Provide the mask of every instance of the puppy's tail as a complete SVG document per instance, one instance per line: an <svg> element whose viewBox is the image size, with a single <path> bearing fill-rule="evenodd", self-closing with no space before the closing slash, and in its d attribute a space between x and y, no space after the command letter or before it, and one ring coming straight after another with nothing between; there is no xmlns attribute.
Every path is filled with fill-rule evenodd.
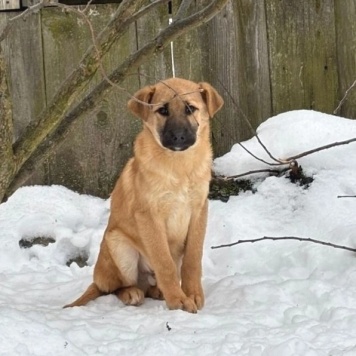
<svg viewBox="0 0 356 356"><path fill-rule="evenodd" d="M100 291L96 284L92 283L87 289L84 293L83 295L73 302L64 306L63 308L65 308L77 306L81 306L85 305L89 302L107 293Z"/></svg>

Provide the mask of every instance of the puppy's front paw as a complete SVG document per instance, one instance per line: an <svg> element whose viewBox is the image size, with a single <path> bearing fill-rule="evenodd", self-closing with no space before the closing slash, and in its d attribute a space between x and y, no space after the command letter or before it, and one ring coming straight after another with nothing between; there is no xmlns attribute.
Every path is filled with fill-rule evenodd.
<svg viewBox="0 0 356 356"><path fill-rule="evenodd" d="M197 313L197 307L194 301L186 296L182 296L182 297L173 298L169 300L166 300L166 305L167 303L168 308L172 310L179 309L186 311L190 313Z"/></svg>
<svg viewBox="0 0 356 356"><path fill-rule="evenodd" d="M204 294L202 293L195 293L197 294L192 294L188 295L190 299L192 299L195 303L199 311L200 310L203 308L205 300L204 298Z"/></svg>
<svg viewBox="0 0 356 356"><path fill-rule="evenodd" d="M186 286L182 286L182 288L185 294L192 300L193 300L199 310L203 308L205 300L204 295L204 293L201 285L196 285L198 286L189 286L191 287Z"/></svg>
<svg viewBox="0 0 356 356"><path fill-rule="evenodd" d="M144 300L144 292L140 289L136 287L126 287L128 288L123 288L118 290L116 293L117 296L125 305L138 306L142 304Z"/></svg>

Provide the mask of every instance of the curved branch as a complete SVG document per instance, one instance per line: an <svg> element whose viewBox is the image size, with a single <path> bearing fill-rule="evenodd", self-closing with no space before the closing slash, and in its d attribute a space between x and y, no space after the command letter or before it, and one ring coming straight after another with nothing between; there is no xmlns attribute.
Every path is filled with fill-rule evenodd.
<svg viewBox="0 0 356 356"><path fill-rule="evenodd" d="M274 157L264 144L253 127L249 120L239 106L229 90L226 87L222 81L218 78L218 81L230 98L233 104L238 110L241 114L242 117L244 121L247 125L253 135L255 136L257 140L264 150L273 161L278 162L276 163L270 163L261 159L254 155L249 151L247 151L245 147L240 144L246 151L256 159L265 163L269 165L280 165L282 162L278 159Z"/></svg>
<svg viewBox="0 0 356 356"><path fill-rule="evenodd" d="M253 243L268 240L278 241L285 240L294 240L319 244L339 249L342 249L347 250L352 252L356 252L356 249L354 248L322 241L310 238L305 238L292 236L278 237L272 237L264 236L264 237L256 239L243 240L239 240L233 243L220 245L216 246L211 246L211 249L215 249L234 246L238 244L247 243Z"/></svg>
<svg viewBox="0 0 356 356"><path fill-rule="evenodd" d="M275 163L268 162L252 153L252 152L245 147L242 143L238 142L237 144L240 146L249 154L254 158L257 160L270 166L280 166L288 163L281 163L283 162ZM256 136L257 140L258 138L257 133ZM261 147L265 147L264 145Z"/></svg>
<svg viewBox="0 0 356 356"><path fill-rule="evenodd" d="M331 148L342 145L345 145L354 142L356 142L356 138L352 138L344 141L341 141L332 143L309 150L291 157L286 158L285 161L287 163L291 161L296 160L298 159L317 152Z"/></svg>

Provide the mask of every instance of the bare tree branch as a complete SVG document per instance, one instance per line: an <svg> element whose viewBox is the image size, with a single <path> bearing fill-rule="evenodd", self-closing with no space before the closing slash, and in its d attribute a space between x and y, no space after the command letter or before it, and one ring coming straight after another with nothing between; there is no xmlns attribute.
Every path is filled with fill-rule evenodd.
<svg viewBox="0 0 356 356"><path fill-rule="evenodd" d="M290 164L298 159L317 152L335 147L348 144L356 141L356 137L348 140L337 142L332 143L301 153L294 156L289 157L283 160L282 159L280 164L272 164L274 165L281 166L286 164ZM288 170L290 168L287 168L280 170L264 169L254 170L246 172L237 175L222 177L227 180L232 179L236 179L245 176L258 173L282 173ZM269 164L255 156L253 154L240 144L247 152L255 158L267 164Z"/></svg>
<svg viewBox="0 0 356 356"><path fill-rule="evenodd" d="M150 104L142 101L133 96L126 88L122 87L110 80L104 68L102 60L102 55L99 46L97 42L97 37L91 22L88 16L83 11L79 10L74 10L78 15L82 17L87 24L91 34L93 44L96 52L96 56L101 75L111 86L123 91L127 94L133 99L141 103L141 104L149 106L159 105L161 104ZM170 0L156 0L156 1L148 5L144 8L137 12L136 14L132 15L131 20L135 19L136 20L140 18L149 12L153 8L159 4L164 3ZM65 6L67 5L62 5Z"/></svg>
<svg viewBox="0 0 356 356"><path fill-rule="evenodd" d="M65 81L57 92L50 105L44 110L35 126L30 126L22 138L15 145L14 150L20 166L29 158L34 151L49 133L53 132L63 118L65 113L79 95L82 88L89 82L96 72L99 66L99 61L97 57L97 49L93 44L88 50L81 61L78 66ZM131 1L133 0L125 0L120 5L115 15L106 28L99 34L96 42L99 47L102 56L107 53L115 42L121 37L128 27L137 17L134 15L138 8L146 0ZM166 0L159 0L154 3L155 6ZM65 8L71 9L69 6Z"/></svg>
<svg viewBox="0 0 356 356"><path fill-rule="evenodd" d="M14 191L26 178L35 165L48 155L50 149L53 149L58 143L62 142L68 133L72 125L78 118L94 109L100 103L100 99L104 96L111 87L110 82L118 84L122 82L131 70L138 67L144 59L153 54L161 52L165 46L178 37L213 18L222 8L226 4L228 0L211 0L209 4L201 10L186 18L174 21L171 25L164 29L153 39L140 49L132 54L123 62L108 76L109 80L104 79L76 106L67 114L60 110L53 104L49 106L54 110L53 116L49 116L48 122L43 125L45 127L38 127L25 139L20 142L16 147L16 152L19 162L19 168L18 172L9 188L10 193ZM91 56L94 57L96 52L94 44L91 50L94 51ZM59 98L57 93L55 102L61 102L62 98ZM44 129L48 134L40 133ZM40 139L36 136L36 132L42 138ZM98 69L98 63L94 64Z"/></svg>
<svg viewBox="0 0 356 356"><path fill-rule="evenodd" d="M356 195L346 195L344 196L337 196L337 198L356 198Z"/></svg>
<svg viewBox="0 0 356 356"><path fill-rule="evenodd" d="M231 247L239 244L246 243L253 243L268 240L278 241L293 240L308 242L319 244L335 248L347 250L352 252L356 252L356 248L346 247L348 246L339 245L314 239L310 238L306 238L291 236L276 237L272 237L264 236L264 237L256 239L243 240L239 240L235 242L229 244L225 244L216 246L211 246L211 249L215 249L227 247Z"/></svg>

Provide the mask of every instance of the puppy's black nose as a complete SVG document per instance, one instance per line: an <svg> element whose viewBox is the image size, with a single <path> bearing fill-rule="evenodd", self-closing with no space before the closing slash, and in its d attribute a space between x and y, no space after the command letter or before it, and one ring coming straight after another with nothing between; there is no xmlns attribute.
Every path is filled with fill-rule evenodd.
<svg viewBox="0 0 356 356"><path fill-rule="evenodd" d="M183 144L186 140L188 135L187 134L187 129L179 129L181 130L171 131L169 132L170 138L173 144L174 143L179 144Z"/></svg>
<svg viewBox="0 0 356 356"><path fill-rule="evenodd" d="M196 139L196 135L195 131L186 127L165 127L162 134L162 139L161 141L163 146L171 150L176 151L181 151L185 150L194 144Z"/></svg>
<svg viewBox="0 0 356 356"><path fill-rule="evenodd" d="M186 128L178 128L180 129L172 130L167 130L167 131L163 133L162 144L163 146L168 148L173 151L184 151L195 143L195 133L190 131Z"/></svg>

